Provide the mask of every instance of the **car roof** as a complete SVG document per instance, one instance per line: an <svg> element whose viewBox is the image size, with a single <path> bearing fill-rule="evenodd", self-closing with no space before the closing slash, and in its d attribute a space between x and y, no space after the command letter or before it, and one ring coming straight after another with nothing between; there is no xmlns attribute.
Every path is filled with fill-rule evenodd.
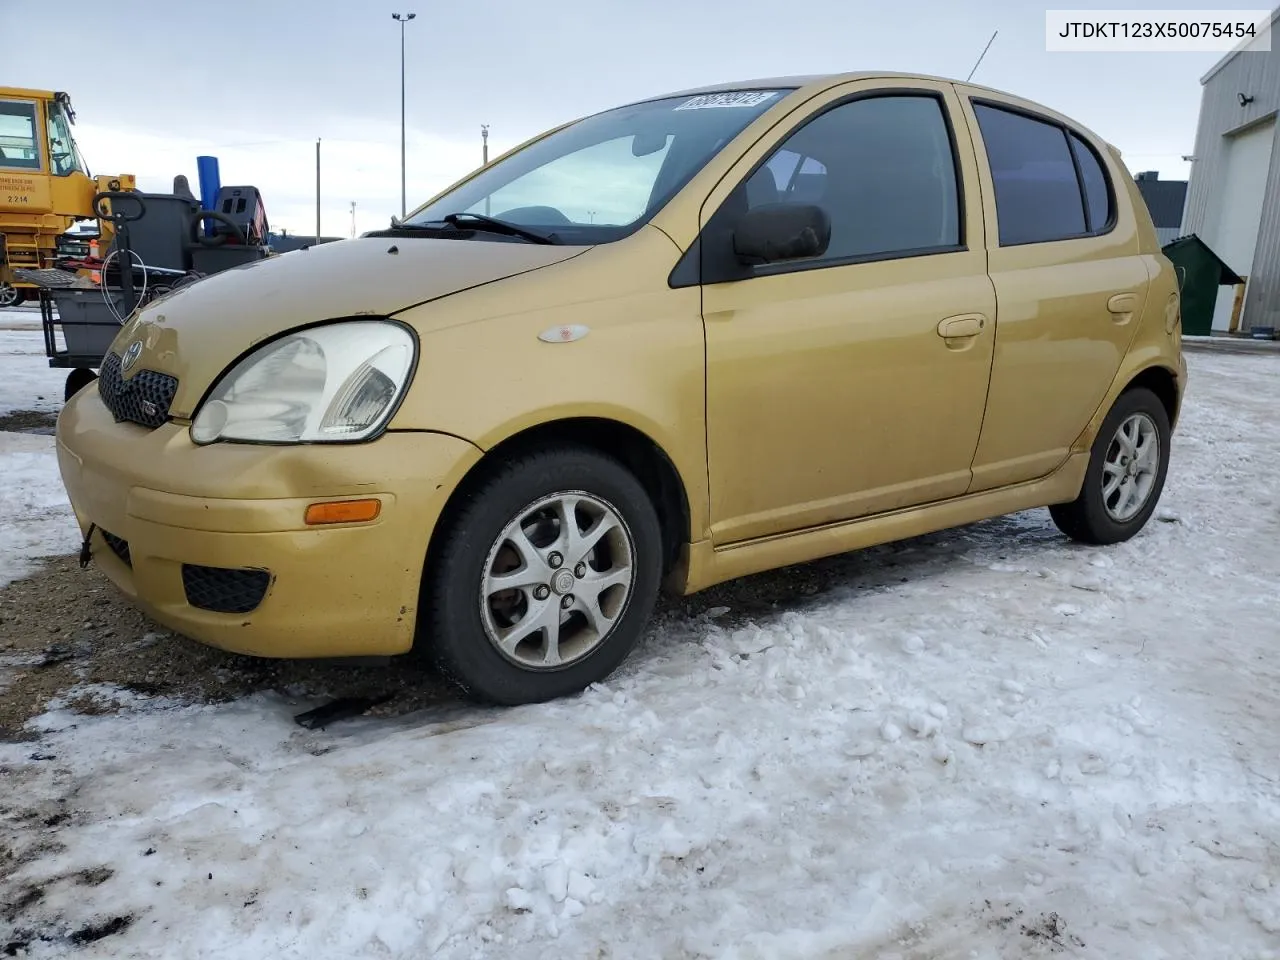
<svg viewBox="0 0 1280 960"><path fill-rule="evenodd" d="M824 87L852 81L877 78L910 79L933 82L953 83L962 82L953 78L917 73L886 71L858 71L848 72L783 76L724 82L685 89L643 98L637 102L721 92L742 90L795 89L809 86ZM970 82L969 86L986 89Z"/></svg>
<svg viewBox="0 0 1280 960"><path fill-rule="evenodd" d="M963 85L967 90L1006 97L1038 112L1066 123L1073 127L1085 129L1083 124L1045 105L1025 98L1011 92L955 78L921 73L886 71L859 71L853 72L786 76L725 82L642 98L629 105L671 98L741 90L784 90L794 91L809 87L811 94L850 81L887 79ZM1109 148L1115 148L1102 138Z"/></svg>

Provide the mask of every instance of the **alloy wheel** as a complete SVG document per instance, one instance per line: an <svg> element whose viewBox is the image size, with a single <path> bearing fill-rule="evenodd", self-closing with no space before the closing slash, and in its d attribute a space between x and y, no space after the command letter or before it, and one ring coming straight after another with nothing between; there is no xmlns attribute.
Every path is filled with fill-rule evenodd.
<svg viewBox="0 0 1280 960"><path fill-rule="evenodd" d="M635 545L630 531L617 509L601 498L582 491L565 491L540 499L522 509L493 542L485 562L480 591L481 620L488 639L505 658L526 669L558 669L583 659L602 644L628 607L635 573Z"/></svg>
<svg viewBox="0 0 1280 960"><path fill-rule="evenodd" d="M1103 503L1109 518L1120 523L1127 522L1139 513L1146 504L1155 485L1160 465L1160 443L1158 430L1152 418L1146 413L1138 412L1132 414L1121 422L1108 448L1102 471Z"/></svg>

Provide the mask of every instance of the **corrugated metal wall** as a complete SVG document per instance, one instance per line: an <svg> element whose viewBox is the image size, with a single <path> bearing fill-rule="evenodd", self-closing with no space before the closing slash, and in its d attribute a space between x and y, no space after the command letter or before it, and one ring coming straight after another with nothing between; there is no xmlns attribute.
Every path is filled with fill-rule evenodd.
<svg viewBox="0 0 1280 960"><path fill-rule="evenodd" d="M1213 207L1220 192L1219 177L1224 165L1228 135L1238 133L1280 113L1280 8L1273 19L1271 51L1239 53L1211 71L1203 85L1202 100L1185 213L1181 234L1196 233L1211 244L1218 211ZM1263 211L1241 326L1244 331L1253 326L1280 326L1280 142L1273 144L1266 196L1256 198ZM1255 98L1243 108L1237 99L1240 92ZM1280 123L1275 124L1275 138L1280 141Z"/></svg>

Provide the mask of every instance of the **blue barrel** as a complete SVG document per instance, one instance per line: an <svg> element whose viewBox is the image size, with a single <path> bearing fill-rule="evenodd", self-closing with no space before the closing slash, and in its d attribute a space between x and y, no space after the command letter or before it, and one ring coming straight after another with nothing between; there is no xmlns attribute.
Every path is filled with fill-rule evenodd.
<svg viewBox="0 0 1280 960"><path fill-rule="evenodd" d="M219 191L221 186L218 161L216 157L208 156L198 156L197 161L197 169L202 210L215 210ZM212 236L214 228L213 221L204 220L204 231L206 236Z"/></svg>

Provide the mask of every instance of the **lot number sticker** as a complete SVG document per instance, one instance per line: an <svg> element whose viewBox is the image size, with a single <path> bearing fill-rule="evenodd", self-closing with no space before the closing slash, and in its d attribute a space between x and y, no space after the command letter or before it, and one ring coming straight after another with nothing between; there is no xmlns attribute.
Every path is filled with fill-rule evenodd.
<svg viewBox="0 0 1280 960"><path fill-rule="evenodd" d="M696 96L673 109L678 110L689 110L719 108L752 107L768 101L776 96L776 91L739 91L732 92L707 94Z"/></svg>

